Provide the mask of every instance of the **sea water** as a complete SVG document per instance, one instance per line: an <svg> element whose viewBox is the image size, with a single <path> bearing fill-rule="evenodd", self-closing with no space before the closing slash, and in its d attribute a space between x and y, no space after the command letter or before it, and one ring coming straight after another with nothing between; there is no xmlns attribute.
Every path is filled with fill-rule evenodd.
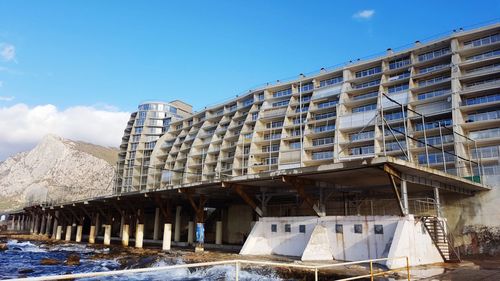
<svg viewBox="0 0 500 281"><path fill-rule="evenodd" d="M94 272L124 269L117 259L97 259L91 257L95 254L104 254L110 251L108 248L94 248L79 244L64 244L48 245L38 242L29 242L13 240L8 240L8 250L0 252L0 279L6 279L22 277L29 277ZM220 265L208 267L187 269L188 268L157 271L148 273L132 274L127 274L105 277L87 278L78 280L136 280L140 281L173 280L177 281L186 280L235 280L235 265ZM267 268L242 268L239 272L239 280L281 280L274 270ZM159 267L185 263L179 258L167 259L154 260L148 267ZM65 265L63 263L71 253L80 255L80 265L71 266ZM40 265L40 261L45 258L56 259L62 262L62 264L57 265ZM23 273L19 272L28 269L33 272ZM137 265L126 265L130 268L137 268Z"/></svg>

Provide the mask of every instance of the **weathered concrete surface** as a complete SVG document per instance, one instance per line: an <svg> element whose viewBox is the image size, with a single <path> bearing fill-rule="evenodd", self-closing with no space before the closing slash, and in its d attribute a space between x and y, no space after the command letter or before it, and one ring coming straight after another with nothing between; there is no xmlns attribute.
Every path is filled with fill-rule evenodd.
<svg viewBox="0 0 500 281"><path fill-rule="evenodd" d="M319 224L315 226L315 227L312 233L309 241L302 255L301 260L304 261L330 260L333 260L333 255L330 249L330 241L328 237L328 229L323 225Z"/></svg>
<svg viewBox="0 0 500 281"><path fill-rule="evenodd" d="M472 197L453 194L446 194L442 196L444 216L447 218L449 227L456 239L455 244L460 247L463 253L468 254L483 254L496 255L500 254L500 187L493 187L492 190L479 193ZM500 176L488 176L484 178L487 183L493 186L500 182Z"/></svg>

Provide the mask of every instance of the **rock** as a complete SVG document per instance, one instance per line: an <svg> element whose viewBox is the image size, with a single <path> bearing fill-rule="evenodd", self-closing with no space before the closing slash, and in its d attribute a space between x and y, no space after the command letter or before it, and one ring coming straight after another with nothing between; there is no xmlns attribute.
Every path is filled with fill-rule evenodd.
<svg viewBox="0 0 500 281"><path fill-rule="evenodd" d="M42 258L40 262L40 265L57 265L61 264L61 261L57 260L58 259L46 258Z"/></svg>
<svg viewBox="0 0 500 281"><path fill-rule="evenodd" d="M70 254L65 262L66 265L70 265L71 266L76 265L80 265L80 256L77 254Z"/></svg>
<svg viewBox="0 0 500 281"><path fill-rule="evenodd" d="M3 251L8 250L8 246L7 243L0 243L0 251Z"/></svg>
<svg viewBox="0 0 500 281"><path fill-rule="evenodd" d="M22 274L33 273L34 271L33 269L29 268L20 268L18 271L18 273Z"/></svg>

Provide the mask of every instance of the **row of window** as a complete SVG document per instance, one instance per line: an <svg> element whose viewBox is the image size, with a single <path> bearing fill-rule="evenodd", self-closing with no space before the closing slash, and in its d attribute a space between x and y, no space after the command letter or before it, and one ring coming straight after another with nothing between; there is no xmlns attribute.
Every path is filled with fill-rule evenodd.
<svg viewBox="0 0 500 281"><path fill-rule="evenodd" d="M394 93L404 91L408 89L409 87L409 86L406 82L405 84L401 84L395 85L388 87L388 93Z"/></svg>
<svg viewBox="0 0 500 281"><path fill-rule="evenodd" d="M495 43L500 41L500 33L495 34L491 35L481 38L464 42L464 47L476 47L491 44Z"/></svg>
<svg viewBox="0 0 500 281"><path fill-rule="evenodd" d="M467 119L466 122L474 122L491 120L498 119L500 118L500 110L496 110L494 111L484 112L472 114L469 114Z"/></svg>
<svg viewBox="0 0 500 281"><path fill-rule="evenodd" d="M500 49L498 50L490 51L483 53L471 56L466 59L466 61L476 61L486 59L493 57L500 56Z"/></svg>
<svg viewBox="0 0 500 281"><path fill-rule="evenodd" d="M410 57L404 57L406 58L402 58L394 60L389 62L389 69L395 69L403 67L407 65L411 64L411 62Z"/></svg>
<svg viewBox="0 0 500 281"><path fill-rule="evenodd" d="M421 62L426 61L439 57L449 54L451 52L450 47L446 47L441 49L433 51L418 55L418 61Z"/></svg>
<svg viewBox="0 0 500 281"><path fill-rule="evenodd" d="M440 64L427 67L419 69L419 74L423 74L439 70L445 68L449 67L451 65L447 63L443 64Z"/></svg>
<svg viewBox="0 0 500 281"><path fill-rule="evenodd" d="M430 85L438 83L445 80L450 79L450 76L448 75L442 75L444 76L440 76L425 80L419 81L418 82L419 87L429 86Z"/></svg>
<svg viewBox="0 0 500 281"><path fill-rule="evenodd" d="M356 78L358 78L373 75L379 73L381 73L382 69L381 66L377 66L375 67L359 71L355 73Z"/></svg>
<svg viewBox="0 0 500 281"><path fill-rule="evenodd" d="M500 94L492 94L494 95L489 95L476 97L472 98L468 98L464 100L464 105L473 105L487 103L491 102L500 101Z"/></svg>
<svg viewBox="0 0 500 281"><path fill-rule="evenodd" d="M333 151L323 151L319 152L313 152L312 155L312 159L315 160L332 159L333 157Z"/></svg>
<svg viewBox="0 0 500 281"><path fill-rule="evenodd" d="M428 92L422 93L418 95L418 100L423 100L435 97L440 96L447 94L451 92L451 88L445 88L441 89L435 90Z"/></svg>

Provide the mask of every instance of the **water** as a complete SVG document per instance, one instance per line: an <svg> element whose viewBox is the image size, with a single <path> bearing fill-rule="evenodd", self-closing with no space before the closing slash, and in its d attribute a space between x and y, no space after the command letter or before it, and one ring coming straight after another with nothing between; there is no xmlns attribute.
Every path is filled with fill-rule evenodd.
<svg viewBox="0 0 500 281"><path fill-rule="evenodd" d="M0 253L0 279L41 276L104 271L141 267L145 265L149 267L157 267L183 263L181 258L170 258L144 257L140 264L134 263L124 266L116 259L97 259L91 258L96 254L105 254L109 252L108 248L98 249L79 244L65 244L47 245L37 242L28 242L13 240L8 240L8 250ZM133 280L142 281L171 280L175 281L188 280L235 280L235 267L231 264L201 268L165 270L156 272L130 275L118 275L111 277L88 278L84 280ZM241 268L239 276L240 280L264 280L268 281L283 280L270 268ZM70 266L62 264L56 265L40 265L41 259L46 258L56 259L64 262L71 253L80 255L80 266ZM34 272L19 273L24 269L30 269ZM98 255L104 258L105 255Z"/></svg>

